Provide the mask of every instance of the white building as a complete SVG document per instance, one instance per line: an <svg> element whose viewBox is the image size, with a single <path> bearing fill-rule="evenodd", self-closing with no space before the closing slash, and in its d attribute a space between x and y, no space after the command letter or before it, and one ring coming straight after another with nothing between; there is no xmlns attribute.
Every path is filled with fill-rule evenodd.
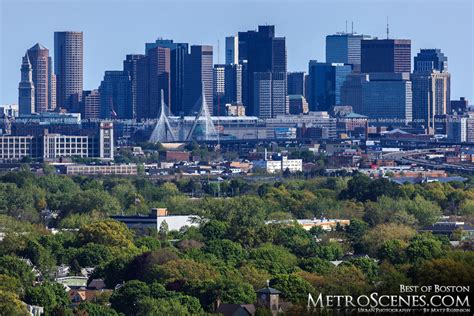
<svg viewBox="0 0 474 316"><path fill-rule="evenodd" d="M254 162L254 167L258 169L264 169L268 173L276 173L283 172L288 169L290 173L291 172L301 172L303 164L302 159L289 159L285 156L281 156L281 160L263 160Z"/></svg>

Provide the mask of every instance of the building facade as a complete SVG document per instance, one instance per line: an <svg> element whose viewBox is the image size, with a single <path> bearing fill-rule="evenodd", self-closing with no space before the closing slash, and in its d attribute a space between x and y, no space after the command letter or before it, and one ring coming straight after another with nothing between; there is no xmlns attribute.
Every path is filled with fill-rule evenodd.
<svg viewBox="0 0 474 316"><path fill-rule="evenodd" d="M435 116L444 115L449 112L450 102L450 75L448 71L448 61L446 56L438 49L422 49L414 59L414 70L411 79L413 83L413 114L414 126L424 128L427 133L431 134L435 133Z"/></svg>
<svg viewBox="0 0 474 316"><path fill-rule="evenodd" d="M243 71L244 75L244 85L243 102L246 107L248 115L258 115L259 109L257 104L255 104L255 96L254 89L256 89L258 83L254 83L255 78L257 78L256 73L284 73L284 80L286 81L287 64L286 51L286 39L283 37L275 37L275 27L272 25L258 26L258 31L238 32L239 48L239 61L247 61ZM281 75L275 75L278 77Z"/></svg>
<svg viewBox="0 0 474 316"><path fill-rule="evenodd" d="M326 63L338 63L349 64L353 66L354 71L360 71L361 59L361 41L364 39L370 39L371 37L366 35L353 33L338 33L326 36Z"/></svg>
<svg viewBox="0 0 474 316"><path fill-rule="evenodd" d="M35 112L39 113L47 111L50 107L50 96L51 88L50 90L51 78L51 71L50 69L51 63L49 55L49 50L45 47L38 43L26 51L28 55L31 65L32 69L32 76L33 82L35 89Z"/></svg>
<svg viewBox="0 0 474 316"><path fill-rule="evenodd" d="M148 49L145 57L138 60L137 69L137 103L136 111L138 119L154 119L158 117L161 106L161 93L163 90L163 98L165 104L169 111L171 104L171 87L170 74L171 60L170 49L159 46Z"/></svg>
<svg viewBox="0 0 474 316"><path fill-rule="evenodd" d="M412 84L409 73L375 73L369 75L369 81L362 82L362 110L358 113L369 117L370 125L403 126L412 121Z"/></svg>
<svg viewBox="0 0 474 316"><path fill-rule="evenodd" d="M307 77L305 72L288 72L287 77L287 91L288 95L300 95L306 97L306 79Z"/></svg>
<svg viewBox="0 0 474 316"><path fill-rule="evenodd" d="M366 73L381 72L394 73L411 72L411 40L399 39L363 39L361 42L361 72Z"/></svg>
<svg viewBox="0 0 474 316"><path fill-rule="evenodd" d="M334 63L326 63L318 62L314 60L309 61L308 81L309 79L308 88L309 106L311 111L329 111L334 106L341 104L341 89L347 76L352 72L352 66L350 65Z"/></svg>
<svg viewBox="0 0 474 316"><path fill-rule="evenodd" d="M226 65L237 64L239 63L239 57L238 42L239 44L238 36L229 36L225 38L225 61Z"/></svg>
<svg viewBox="0 0 474 316"><path fill-rule="evenodd" d="M84 90L82 99L83 101L83 108L81 111L81 116L82 114L85 119L99 119L100 117L101 101L99 90L96 89L92 90L85 91Z"/></svg>
<svg viewBox="0 0 474 316"><path fill-rule="evenodd" d="M32 76L32 69L31 64L29 60L28 54L24 54L26 55L22 58L21 73L21 80L19 84L19 100L18 98L19 116L31 114L35 111L35 90L33 81Z"/></svg>
<svg viewBox="0 0 474 316"><path fill-rule="evenodd" d="M214 113L213 108L213 47L208 45L191 45L190 54L186 55L185 60L185 70L184 93L183 99L184 101L183 113L187 114L197 113L201 105L199 101L203 90L207 104L209 113Z"/></svg>
<svg viewBox="0 0 474 316"><path fill-rule="evenodd" d="M100 102L100 117L108 119L112 118L117 119L129 119L133 118L133 108L132 104L133 100L132 95L132 82L127 72L123 71L106 71L102 82L99 88Z"/></svg>
<svg viewBox="0 0 474 316"><path fill-rule="evenodd" d="M273 118L279 115L283 115L288 113L287 99L286 94L286 72L282 73L270 72L259 72L254 74L254 98L253 103L255 107L256 115L260 118Z"/></svg>
<svg viewBox="0 0 474 316"><path fill-rule="evenodd" d="M132 118L136 118L137 100L137 82L138 64L138 60L146 56L142 54L128 54L123 62L123 71L127 73L130 78L132 91L131 92L131 96Z"/></svg>
<svg viewBox="0 0 474 316"><path fill-rule="evenodd" d="M81 99L83 88L83 33L66 31L67 32L54 32L54 52L54 66L56 78L56 98L57 106L71 110L77 110L73 108Z"/></svg>

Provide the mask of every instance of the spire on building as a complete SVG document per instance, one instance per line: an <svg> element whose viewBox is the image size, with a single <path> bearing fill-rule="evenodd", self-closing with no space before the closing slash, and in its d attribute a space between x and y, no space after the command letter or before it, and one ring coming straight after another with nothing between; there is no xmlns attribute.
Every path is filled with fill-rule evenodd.
<svg viewBox="0 0 474 316"><path fill-rule="evenodd" d="M19 84L19 115L25 115L30 114L35 111L35 107L34 86L32 78L32 68L30 60L26 52L22 59L21 72L21 80Z"/></svg>

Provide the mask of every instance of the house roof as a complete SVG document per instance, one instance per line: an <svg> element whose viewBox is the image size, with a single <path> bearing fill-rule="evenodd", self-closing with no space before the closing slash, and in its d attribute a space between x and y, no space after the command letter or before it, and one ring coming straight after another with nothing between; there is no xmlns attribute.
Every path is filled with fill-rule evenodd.
<svg viewBox="0 0 474 316"><path fill-rule="evenodd" d="M249 315L254 315L255 313L255 306L252 304L220 304L218 308L216 309L216 313L219 313L225 315L223 316L232 315L238 310L241 309L245 310L248 314Z"/></svg>
<svg viewBox="0 0 474 316"><path fill-rule="evenodd" d="M267 286L266 288L262 288L262 289L256 291L256 293L263 294L281 294L281 292L273 288Z"/></svg>

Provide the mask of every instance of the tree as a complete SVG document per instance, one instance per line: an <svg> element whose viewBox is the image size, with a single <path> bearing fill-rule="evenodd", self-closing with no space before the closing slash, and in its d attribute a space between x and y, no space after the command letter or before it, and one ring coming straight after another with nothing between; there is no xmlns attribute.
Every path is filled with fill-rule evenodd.
<svg viewBox="0 0 474 316"><path fill-rule="evenodd" d="M179 259L177 260L173 260L166 263L159 267L158 271L158 276L160 280L166 283L178 281L185 282L200 282L204 280L217 278L219 275L218 271L216 271L214 267L206 263L194 262L196 261L185 259Z"/></svg>
<svg viewBox="0 0 474 316"><path fill-rule="evenodd" d="M252 265L248 264L245 264L239 268L239 271L243 279L245 280L253 286L254 290L257 290L262 288L266 285L266 281L270 279L270 274L263 270L259 269L258 269Z"/></svg>
<svg viewBox="0 0 474 316"><path fill-rule="evenodd" d="M333 272L325 277L326 284L322 286L321 292L326 294L341 295L352 295L356 296L366 294L370 291L370 287L365 276L360 269L354 266L338 266Z"/></svg>
<svg viewBox="0 0 474 316"><path fill-rule="evenodd" d="M2 256L0 259L0 274L6 275L12 277L17 278L21 283L24 287L29 286L32 284L35 278L32 267L30 266L24 261L16 257L10 256Z"/></svg>
<svg viewBox="0 0 474 316"><path fill-rule="evenodd" d="M246 257L246 253L240 244L231 241L226 239L221 240L212 240L204 247L204 251L208 253L212 254L221 259L233 265L242 262Z"/></svg>
<svg viewBox="0 0 474 316"><path fill-rule="evenodd" d="M45 283L32 287L27 287L25 294L25 300L28 304L41 306L45 308L46 313L50 313L57 307L67 306L69 303L69 299L62 285L58 283Z"/></svg>
<svg viewBox="0 0 474 316"><path fill-rule="evenodd" d="M118 316L117 312L113 309L107 306L92 303L88 302L84 302L80 304L79 304L75 310L75 315L79 315L108 316Z"/></svg>
<svg viewBox="0 0 474 316"><path fill-rule="evenodd" d="M387 260L393 264L398 264L405 263L407 260L405 251L408 245L408 243L404 241L397 239L393 239L385 242L382 246L378 252L378 257L382 260Z"/></svg>
<svg viewBox="0 0 474 316"><path fill-rule="evenodd" d="M437 239L432 235L428 233L424 233L415 235L410 241L406 251L408 257L411 262L415 262L439 258L444 254L444 250L442 248L442 242L438 239Z"/></svg>
<svg viewBox="0 0 474 316"><path fill-rule="evenodd" d="M453 260L449 258L441 258L439 259L434 259L425 261L418 266L415 266L414 276L417 284L424 285L432 285L436 284L443 285L470 285L474 284L474 267L466 263Z"/></svg>
<svg viewBox="0 0 474 316"><path fill-rule="evenodd" d="M155 251L150 252L146 252L142 254L135 257L130 263L127 269L127 273L125 275L126 279L131 280L136 279L144 281L154 278L154 269L156 265L162 265L168 262L179 259L177 253L169 248L163 248Z"/></svg>
<svg viewBox="0 0 474 316"><path fill-rule="evenodd" d="M0 310L2 315L21 316L26 316L30 315L26 308L26 305L21 301L17 295L11 292L7 291L0 290Z"/></svg>
<svg viewBox="0 0 474 316"><path fill-rule="evenodd" d="M17 278L2 274L0 274L0 291L9 292L13 293L19 296L23 294L24 289L21 283Z"/></svg>
<svg viewBox="0 0 474 316"><path fill-rule="evenodd" d="M353 245L354 249L359 252L362 250L361 242L368 229L369 225L365 222L361 220L357 219L352 219L349 226L347 226L346 231L349 239Z"/></svg>
<svg viewBox="0 0 474 316"><path fill-rule="evenodd" d="M272 244L266 243L257 248L251 250L249 254L250 261L258 268L265 270L272 274L281 273L285 273L292 272L297 264L297 260L296 256L292 254L285 248L281 246L277 246Z"/></svg>
<svg viewBox="0 0 474 316"><path fill-rule="evenodd" d="M167 223L164 219L160 225L159 230L159 235L162 239L166 239L169 231L169 228Z"/></svg>
<svg viewBox="0 0 474 316"><path fill-rule="evenodd" d="M146 316L147 315L188 315L190 314L187 308L181 304L180 300L174 299L169 300L161 299L155 299L150 297L146 297L137 302L136 312L134 315Z"/></svg>
<svg viewBox="0 0 474 316"><path fill-rule="evenodd" d="M82 227L79 231L79 240L84 244L91 242L106 245L112 246L127 247L132 247L133 245L132 241L133 233L127 228L125 224L112 220L101 221L92 223L88 225Z"/></svg>
<svg viewBox="0 0 474 316"><path fill-rule="evenodd" d="M362 245L364 250L369 256L374 257L378 254L379 251L385 243L390 240L397 239L403 241L407 241L416 234L415 230L409 227L404 225L388 223L389 224L384 224L378 225L370 229L364 237L362 241Z"/></svg>
<svg viewBox="0 0 474 316"><path fill-rule="evenodd" d="M440 207L437 204L427 200L420 196L416 196L408 205L408 213L413 214L420 224L421 225L430 225L437 221L442 214Z"/></svg>
<svg viewBox="0 0 474 316"><path fill-rule="evenodd" d="M226 232L227 234L228 224L222 221L215 220L211 220L201 225L201 226L200 230L202 234L206 239L207 240L217 239L221 239L225 238Z"/></svg>
<svg viewBox="0 0 474 316"><path fill-rule="evenodd" d="M313 258L303 258L300 263L299 265L303 270L321 275L324 275L329 273L334 269L334 265L327 260L315 257L311 257Z"/></svg>
<svg viewBox="0 0 474 316"><path fill-rule="evenodd" d="M271 280L270 285L281 292L285 299L290 301L296 304L304 302L308 299L308 293L315 293L315 289L311 285L310 283L305 280L300 276L295 274L278 274Z"/></svg>
<svg viewBox="0 0 474 316"><path fill-rule="evenodd" d="M342 264L347 264L352 265L358 268L362 271L369 281L375 281L376 277L378 276L379 268L377 262L373 259L362 257L357 257L359 258L354 258L350 260L346 263L345 262Z"/></svg>
<svg viewBox="0 0 474 316"><path fill-rule="evenodd" d="M147 284L143 282L137 280L133 280L124 284L123 286L116 290L114 292L110 298L111 306L117 311L126 315L137 315L140 310L140 302L141 300L150 296L150 290Z"/></svg>

